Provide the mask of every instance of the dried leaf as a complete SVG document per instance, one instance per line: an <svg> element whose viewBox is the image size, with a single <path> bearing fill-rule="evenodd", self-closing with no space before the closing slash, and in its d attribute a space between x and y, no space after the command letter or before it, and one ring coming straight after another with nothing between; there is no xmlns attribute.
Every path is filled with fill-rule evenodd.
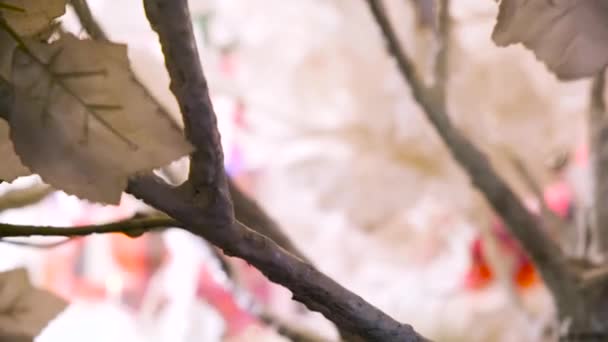
<svg viewBox="0 0 608 342"><path fill-rule="evenodd" d="M0 55L0 162L0 182L5 181L12 181L18 177L31 174L28 169L23 166L19 158L14 151L13 145L10 140L8 123L2 119L8 116L8 111L12 104L12 91L9 85L2 81L9 78L12 61L12 56L16 43L4 32L0 32L0 51L3 51Z"/></svg>
<svg viewBox="0 0 608 342"><path fill-rule="evenodd" d="M13 54L17 46L17 42L6 32L0 29L0 79L9 80L10 76L12 65ZM1 117L3 113L0 113Z"/></svg>
<svg viewBox="0 0 608 342"><path fill-rule="evenodd" d="M48 322L57 316L60 312L64 310L67 304L65 301L46 291L36 288L31 284L26 270L22 268L0 273L0 340L8 342L18 342L33 341L36 336L47 326Z"/></svg>
<svg viewBox="0 0 608 342"><path fill-rule="evenodd" d="M23 9L23 11L17 11L13 9L4 8L0 8L0 12L8 24L19 34L23 36L34 36L46 30L51 24L54 19L65 14L66 0L2 0L3 4L11 6L15 8Z"/></svg>
<svg viewBox="0 0 608 342"><path fill-rule="evenodd" d="M12 82L15 88L14 106L9 119L12 140L16 151L25 165L53 187L92 201L117 204L129 176L163 166L191 152L192 148L179 129L134 79L130 70L125 45L78 39L70 35L66 35L52 44L28 43L29 52L18 50L14 57Z"/></svg>
<svg viewBox="0 0 608 342"><path fill-rule="evenodd" d="M571 1L556 0L501 0L498 18L492 37L495 43L500 46L505 46L521 42L552 70L560 79L568 80L591 76L597 73L608 64L608 2L601 0Z"/></svg>
<svg viewBox="0 0 608 342"><path fill-rule="evenodd" d="M31 174L31 172L24 166L22 164L18 156L15 154L13 146L9 136L9 128L7 122L1 119L0 120L0 180L9 181L9 182L19 177Z"/></svg>

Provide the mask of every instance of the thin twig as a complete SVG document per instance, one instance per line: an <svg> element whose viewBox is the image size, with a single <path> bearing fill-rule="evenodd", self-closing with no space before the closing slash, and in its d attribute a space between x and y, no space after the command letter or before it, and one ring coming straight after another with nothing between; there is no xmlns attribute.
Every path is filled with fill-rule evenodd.
<svg viewBox="0 0 608 342"><path fill-rule="evenodd" d="M95 19L89 6L87 0L71 0L70 4L74 10L82 26L90 37L95 40L100 40L107 41L108 37L105 32Z"/></svg>
<svg viewBox="0 0 608 342"><path fill-rule="evenodd" d="M379 0L366 0L374 17L381 29L387 43L387 48L392 55L396 57L396 61L400 71L408 82L414 98L417 99L426 99L428 90L416 74L416 70L412 61L408 58L398 58L397 56L402 55L401 49L399 44L399 40L394 30L392 30L390 22L384 11L384 9Z"/></svg>
<svg viewBox="0 0 608 342"><path fill-rule="evenodd" d="M565 300L557 304L563 307L568 307L575 300L576 288L575 275L570 273L566 265L566 261L557 244L550 240L541 229L536 219L524 206L507 184L494 169L485 155L466 138L453 124L447 114L447 106L442 94L430 89L426 89L413 68L413 64L409 58L403 51L379 0L366 0L374 17L379 25L390 51L396 59L400 71L411 87L413 98L417 101L424 111L426 116L449 149L454 159L465 169L475 186L485 197L497 213L503 218L513 235L518 239L537 267L546 283L557 297ZM443 10L448 10L449 6L445 6Z"/></svg>
<svg viewBox="0 0 608 342"><path fill-rule="evenodd" d="M13 237L40 236L84 236L93 234L110 233L120 233L135 234L152 229L172 227L179 227L180 225L176 220L165 217L151 217L139 219L129 219L108 224L94 225L89 225L74 227L38 226L28 225L17 225L0 223L0 238Z"/></svg>
<svg viewBox="0 0 608 342"><path fill-rule="evenodd" d="M435 82L434 87L439 97L445 102L446 100L447 92L449 60L450 38L451 31L450 4L450 0L441 0L439 6L439 19L438 17L439 27L438 32L440 47L435 63Z"/></svg>
<svg viewBox="0 0 608 342"><path fill-rule="evenodd" d="M561 218L554 213L548 206L544 198L543 191L521 159L514 155L511 154L507 156L514 169L520 178L535 196L539 204L542 218L546 228L551 232L550 238L564 236L562 235L572 228Z"/></svg>

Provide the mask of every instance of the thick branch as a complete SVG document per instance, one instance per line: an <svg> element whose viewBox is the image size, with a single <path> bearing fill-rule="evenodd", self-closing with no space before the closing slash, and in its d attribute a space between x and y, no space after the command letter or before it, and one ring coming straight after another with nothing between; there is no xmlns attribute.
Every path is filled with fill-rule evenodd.
<svg viewBox="0 0 608 342"><path fill-rule="evenodd" d="M605 71L603 71L595 77L592 85L589 115L590 149L593 156L592 160L594 199L593 211L595 219L594 226L597 233L597 244L601 253L605 258L608 251L608 212L605 203L608 203L608 115L604 98L605 86Z"/></svg>
<svg viewBox="0 0 608 342"><path fill-rule="evenodd" d="M223 249L227 255L243 258L261 271L271 280L285 286L291 290L295 299L322 313L342 329L353 332L372 341L419 341L424 340L409 325L401 324L342 287L307 263L287 252L271 240L255 232L233 219L229 191L224 172L222 151L214 113L196 47L186 0L144 0L146 13L154 29L158 34L171 80L171 89L175 94L183 115L187 136L197 149L191 160L190 178L185 188L174 189L152 177L133 178L129 184L128 191L155 207L178 219L190 231Z"/></svg>
<svg viewBox="0 0 608 342"><path fill-rule="evenodd" d="M35 226L25 225L0 224L0 238L13 237L42 236L84 236L93 234L112 233L116 233L137 234L151 229L158 228L177 227L181 225L173 219L165 217L155 218L130 219L102 225L90 225L74 227Z"/></svg>
<svg viewBox="0 0 608 342"><path fill-rule="evenodd" d="M576 293L574 279L566 267L564 258L559 248L541 229L535 218L524 206L507 184L494 169L485 155L466 138L452 123L446 113L447 109L444 94L425 87L416 74L413 64L407 55L403 52L396 35L379 0L366 0L372 13L380 27L390 51L396 59L399 70L410 85L413 97L419 104L456 161L465 169L476 188L481 192L496 211L504 219L513 235L518 239L538 268L547 285L553 290L557 297L570 298L569 294ZM444 6L443 10L447 10L448 6Z"/></svg>
<svg viewBox="0 0 608 342"><path fill-rule="evenodd" d="M209 94L209 89L202 69L191 22L190 14L185 0L174 1L168 0L144 0L144 7L150 24L159 37L167 69L171 79L170 88L177 100L182 114L187 138L197 148L191 157L189 178L187 183L201 208L206 210L213 224L231 224L234 218L224 167L223 154L216 118Z"/></svg>
<svg viewBox="0 0 608 342"><path fill-rule="evenodd" d="M313 310L318 311L342 329L356 333L369 341L427 341L406 324L401 324L346 289L310 265L284 250L271 240L257 233L238 222L231 226L215 227L206 226L208 221L189 195L151 177L145 177L130 180L128 191L152 206L165 212L180 221L186 229L223 249L226 255L242 258L261 271L272 281L287 287L293 294L294 298Z"/></svg>

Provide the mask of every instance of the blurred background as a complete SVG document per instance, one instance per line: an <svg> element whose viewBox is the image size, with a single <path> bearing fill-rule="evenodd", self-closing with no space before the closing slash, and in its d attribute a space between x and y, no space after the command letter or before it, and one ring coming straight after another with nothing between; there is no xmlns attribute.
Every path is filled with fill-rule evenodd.
<svg viewBox="0 0 608 342"><path fill-rule="evenodd" d="M417 106L390 56L364 1L341 0L191 0L191 11L201 57L221 129L227 170L242 190L257 200L302 251L325 273L400 321L412 324L420 333L437 341L547 341L554 307L533 266L452 159ZM133 238L117 234L97 235L62 243L60 238L16 239L0 245L0 271L25 265L36 283L70 300L70 306L38 337L36 341L289 341L276 327L291 327L321 341L337 341L335 328L319 314L312 313L290 299L290 292L267 281L260 273L242 261L226 257L202 240L174 228ZM489 155L499 171L536 214L545 206L563 220L576 222L589 202L588 159L586 149L586 116L589 94L589 81L561 83L521 45L498 49L489 38L498 12L493 1L453 0L453 29L450 56L449 107L454 120L463 131ZM179 121L179 110L171 95L158 40L146 21L141 1L89 0L93 13L113 41L128 43L130 59L138 77ZM147 210L144 205L126 195L118 207L94 205L59 192L47 191L39 203L4 210L1 200L20 193L43 187L36 176L0 185L0 222L46 225L77 225L110 222ZM437 43L422 0L387 0L386 7L404 45L422 76L430 78ZM61 20L66 29L85 36L74 14L69 12ZM186 160L170 165L174 177L185 178ZM529 177L540 187L540 194L530 187ZM40 246L21 246L23 241ZM568 246L575 254L579 246Z"/></svg>

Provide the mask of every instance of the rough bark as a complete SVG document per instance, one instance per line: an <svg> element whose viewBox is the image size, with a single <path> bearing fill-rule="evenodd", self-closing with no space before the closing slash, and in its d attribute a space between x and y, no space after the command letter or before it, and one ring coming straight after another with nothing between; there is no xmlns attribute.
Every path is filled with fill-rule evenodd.
<svg viewBox="0 0 608 342"><path fill-rule="evenodd" d="M234 219L233 208L223 167L223 156L216 121L196 47L186 0L145 0L144 4L149 21L159 36L171 80L171 88L179 104L184 120L186 135L198 150L191 156L191 166L189 180L177 190L150 176L143 176L130 181L128 191L178 220L187 229L223 249L226 254L244 259L260 270L271 280L285 286L291 290L295 299L303 303L309 308L320 312L342 329L371 341L425 341L410 325L399 323L358 296L350 292L317 270L311 265L287 252L271 240L255 232Z"/></svg>

